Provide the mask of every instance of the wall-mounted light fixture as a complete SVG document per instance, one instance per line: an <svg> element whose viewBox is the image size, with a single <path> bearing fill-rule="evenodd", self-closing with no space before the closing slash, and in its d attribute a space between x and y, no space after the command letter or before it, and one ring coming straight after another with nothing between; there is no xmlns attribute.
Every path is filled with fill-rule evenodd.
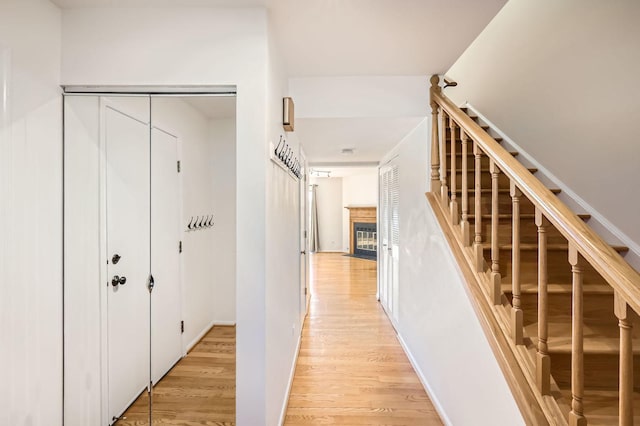
<svg viewBox="0 0 640 426"><path fill-rule="evenodd" d="M283 97L283 126L285 131L294 132L294 103L291 97Z"/></svg>

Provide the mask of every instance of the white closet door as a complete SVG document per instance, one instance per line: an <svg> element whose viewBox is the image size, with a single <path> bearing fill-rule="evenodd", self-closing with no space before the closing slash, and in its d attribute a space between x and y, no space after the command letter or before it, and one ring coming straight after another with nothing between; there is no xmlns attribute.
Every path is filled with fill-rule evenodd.
<svg viewBox="0 0 640 426"><path fill-rule="evenodd" d="M399 284L399 241L400 237L399 220L399 182L398 167L394 165L391 169L390 176L389 190L390 208L390 224L391 256L390 261L391 265L389 289L388 309L394 318L397 311Z"/></svg>
<svg viewBox="0 0 640 426"><path fill-rule="evenodd" d="M399 272L399 203L398 168L394 165L389 165L380 169L380 217L379 232L381 243L380 252L379 295L380 301L387 312L393 316L397 308Z"/></svg>
<svg viewBox="0 0 640 426"><path fill-rule="evenodd" d="M151 270L155 284L152 293L152 320L151 325L152 341L151 345L152 383L156 384L182 356L180 266L179 254L180 236L180 189L177 165L178 157L178 141L176 137L156 128L152 128L151 145Z"/></svg>
<svg viewBox="0 0 640 426"><path fill-rule="evenodd" d="M150 188L149 153L149 125L130 116L112 106L105 106L104 111L104 134L106 169L106 247L108 260L107 271L108 382L109 394L108 414L111 421L118 418L149 384L149 293L148 288L149 266L149 192ZM117 104L126 106L128 99L119 99ZM132 103L137 104L141 99L131 99Z"/></svg>
<svg viewBox="0 0 640 426"><path fill-rule="evenodd" d="M383 307L387 307L388 293L389 253L390 248L389 221L390 212L389 199L389 168L385 167L380 170L380 221L379 226L380 244L380 252L379 295L379 299Z"/></svg>

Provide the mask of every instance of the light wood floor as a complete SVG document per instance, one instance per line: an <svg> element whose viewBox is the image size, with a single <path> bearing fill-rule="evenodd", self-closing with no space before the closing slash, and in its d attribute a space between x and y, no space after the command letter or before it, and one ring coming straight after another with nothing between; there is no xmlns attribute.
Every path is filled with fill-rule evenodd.
<svg viewBox="0 0 640 426"><path fill-rule="evenodd" d="M376 298L376 262L329 253L312 254L311 298L310 311L304 325L301 348L289 401L285 425L298 425L345 424L353 425L442 425L441 421L398 341L393 328Z"/></svg>
<svg viewBox="0 0 640 426"><path fill-rule="evenodd" d="M219 426L235 424L235 360L236 334L235 327L216 326L181 360L158 383L153 390L152 419L154 425L215 425ZM148 399L146 391L129 409L125 414L126 419L120 420L117 425L148 425Z"/></svg>

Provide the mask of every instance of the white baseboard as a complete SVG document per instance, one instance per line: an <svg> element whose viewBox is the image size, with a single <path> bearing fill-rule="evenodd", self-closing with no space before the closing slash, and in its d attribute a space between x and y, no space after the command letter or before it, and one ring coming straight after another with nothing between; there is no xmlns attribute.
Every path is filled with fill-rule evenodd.
<svg viewBox="0 0 640 426"><path fill-rule="evenodd" d="M281 426L283 426L286 415L290 394L291 389L294 377L301 344L302 330L303 327L301 327L300 332L297 338L297 341L295 353L292 364L286 392L278 424Z"/></svg>
<svg viewBox="0 0 640 426"><path fill-rule="evenodd" d="M233 321L220 321L214 320L213 322L213 326L235 326L237 322Z"/></svg>
<svg viewBox="0 0 640 426"><path fill-rule="evenodd" d="M397 337L405 353L430 399L444 424L448 426L452 426L453 425L429 384L427 380L408 347L402 336L398 332Z"/></svg>
<svg viewBox="0 0 640 426"><path fill-rule="evenodd" d="M613 224L556 176L538 162L520 146L510 138L467 101L464 105L476 115L487 125L491 127L491 130L501 137L507 146L519 152L519 157L523 159L532 166L538 169L537 177L546 184L551 183L563 191L558 196L570 207L575 210L581 209L580 213L586 213L592 215L588 222L589 226L605 240L608 244L617 243L622 244L629 247L629 252L622 256L631 266L640 271L640 244L637 243L621 230Z"/></svg>

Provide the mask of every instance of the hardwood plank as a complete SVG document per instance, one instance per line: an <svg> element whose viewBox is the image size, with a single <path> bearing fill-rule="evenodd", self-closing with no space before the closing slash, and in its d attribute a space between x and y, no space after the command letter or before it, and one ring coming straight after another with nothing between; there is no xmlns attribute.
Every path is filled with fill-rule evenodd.
<svg viewBox="0 0 640 426"><path fill-rule="evenodd" d="M154 425L235 425L235 362L235 327L227 326L214 326L193 349L182 359L154 386L152 400L152 420ZM145 391L116 424L120 426L147 425L149 416L148 411L148 396Z"/></svg>
<svg viewBox="0 0 640 426"><path fill-rule="evenodd" d="M311 256L312 271L310 312L305 321L300 351L288 405L285 425L313 425L334 424L367 425L379 424L394 425L441 425L441 421L398 341L393 328L384 311L376 299L376 262L326 253L316 253Z"/></svg>

